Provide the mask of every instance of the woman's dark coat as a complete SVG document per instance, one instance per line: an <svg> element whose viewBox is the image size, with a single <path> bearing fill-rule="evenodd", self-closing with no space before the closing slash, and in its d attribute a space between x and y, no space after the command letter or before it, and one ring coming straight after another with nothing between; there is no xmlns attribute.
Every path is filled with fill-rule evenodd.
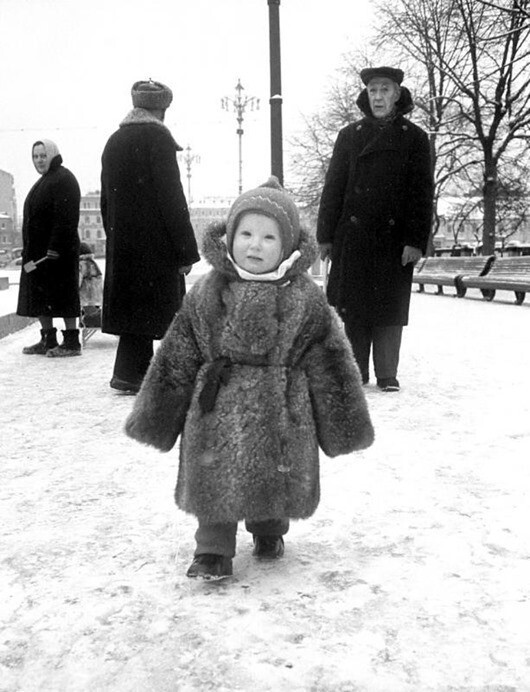
<svg viewBox="0 0 530 692"><path fill-rule="evenodd" d="M320 288L306 273L316 254L315 242L302 231L300 247L301 255L286 275L289 283L266 283L240 280L228 258L224 242L225 224L216 224L205 234L204 256L215 268L193 285L155 355L126 424L128 436L167 452L181 434L179 471L175 497L179 507L208 523L288 517L301 518L311 515L319 503L319 446L330 457L368 447L373 442L373 430L358 370L344 331Z"/></svg>
<svg viewBox="0 0 530 692"><path fill-rule="evenodd" d="M58 154L52 160L48 171L37 181L28 194L24 204L22 233L23 241L22 266L17 311L19 315L37 317L43 316L72 318L80 315L79 288L79 246L78 225L80 209L80 189L75 176L67 169L62 166L62 157ZM23 265L30 260L35 261L46 256L48 249L59 253L59 259L49 259L39 264L36 269L28 273L24 271Z"/></svg>
<svg viewBox="0 0 530 692"><path fill-rule="evenodd" d="M413 264L401 265L401 255L405 245L416 247L425 252L431 227L433 187L429 141L425 132L402 115L412 110L412 100L407 89L402 88L396 117L385 126L371 116L366 89L361 94L357 102L366 117L345 127L339 132L327 174L320 204L317 235L319 243L332 243L332 261L328 286L328 299L350 323L379 326L406 325L408 320Z"/></svg>
<svg viewBox="0 0 530 692"><path fill-rule="evenodd" d="M185 292L184 276L178 272L179 267L188 266L200 260L180 177L176 156L178 146L167 128L148 111L138 108L131 111L108 141L102 156L101 193L101 208L106 237L106 268L105 272L102 328L104 332L116 334L141 334L155 338L162 337L179 307Z"/></svg>

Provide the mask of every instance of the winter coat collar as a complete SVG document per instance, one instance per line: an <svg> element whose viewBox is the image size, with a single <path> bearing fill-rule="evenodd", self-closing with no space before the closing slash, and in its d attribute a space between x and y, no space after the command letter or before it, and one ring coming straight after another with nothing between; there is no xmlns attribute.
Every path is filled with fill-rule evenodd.
<svg viewBox="0 0 530 692"><path fill-rule="evenodd" d="M396 110L397 116L403 116L413 111L414 105L411 94L408 88L402 86L400 96L396 104ZM357 105L365 116L371 119L376 120L373 116L370 108L367 89L365 87L361 92L356 102Z"/></svg>
<svg viewBox="0 0 530 692"><path fill-rule="evenodd" d="M134 125L154 125L163 129L171 138L175 144L177 151L182 151L183 149L174 139L170 131L164 123L154 116L149 110L142 108L133 108L120 123L119 128Z"/></svg>
<svg viewBox="0 0 530 692"><path fill-rule="evenodd" d="M226 231L226 223L217 221L212 223L208 228L205 233L202 245L202 251L205 258L212 267L224 274L231 280L242 281L228 253L225 241ZM285 273L283 277L278 279L277 283L286 283L307 271L315 261L317 256L317 247L314 239L307 230L302 228L300 232L300 241L297 249L300 253L300 257L295 260Z"/></svg>

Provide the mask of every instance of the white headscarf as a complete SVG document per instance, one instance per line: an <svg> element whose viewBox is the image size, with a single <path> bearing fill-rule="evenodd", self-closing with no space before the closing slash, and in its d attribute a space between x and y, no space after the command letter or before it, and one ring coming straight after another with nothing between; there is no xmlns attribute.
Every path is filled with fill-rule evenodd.
<svg viewBox="0 0 530 692"><path fill-rule="evenodd" d="M46 174L48 171L51 163L54 158L60 154L58 147L53 141L46 139L42 139L35 142L32 147L32 156L35 146L40 145L44 147L47 157L46 165L46 169L42 175Z"/></svg>

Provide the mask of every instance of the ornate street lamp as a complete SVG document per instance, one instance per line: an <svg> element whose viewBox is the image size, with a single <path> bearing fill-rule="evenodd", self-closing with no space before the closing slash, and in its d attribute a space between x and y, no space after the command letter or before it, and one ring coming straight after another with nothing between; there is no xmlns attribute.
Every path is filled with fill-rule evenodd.
<svg viewBox="0 0 530 692"><path fill-rule="evenodd" d="M191 191L191 171L193 163L200 163L200 155L191 155L191 148L189 144L185 149L185 153L181 154L183 162L185 163L187 171L188 189L188 206L191 206L192 202Z"/></svg>
<svg viewBox="0 0 530 692"><path fill-rule="evenodd" d="M242 93L244 89L239 78L236 87L236 94L235 98L227 97L222 98L221 103L222 109L229 111L231 106L236 114L238 126L236 132L239 138L239 194L243 193L242 192L242 136L244 132L242 126L243 120L243 116L247 108L254 110L259 110L259 99L252 97L243 97Z"/></svg>

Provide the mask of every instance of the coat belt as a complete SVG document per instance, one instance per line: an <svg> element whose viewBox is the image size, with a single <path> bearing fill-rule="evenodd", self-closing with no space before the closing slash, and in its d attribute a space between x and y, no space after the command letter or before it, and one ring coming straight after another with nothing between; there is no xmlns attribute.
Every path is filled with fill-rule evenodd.
<svg viewBox="0 0 530 692"><path fill-rule="evenodd" d="M200 393L198 401L203 414L213 411L218 392L221 386L228 384L230 378L233 365L269 366L270 362L266 356L248 357L234 361L227 357L221 357L209 363L204 384Z"/></svg>

